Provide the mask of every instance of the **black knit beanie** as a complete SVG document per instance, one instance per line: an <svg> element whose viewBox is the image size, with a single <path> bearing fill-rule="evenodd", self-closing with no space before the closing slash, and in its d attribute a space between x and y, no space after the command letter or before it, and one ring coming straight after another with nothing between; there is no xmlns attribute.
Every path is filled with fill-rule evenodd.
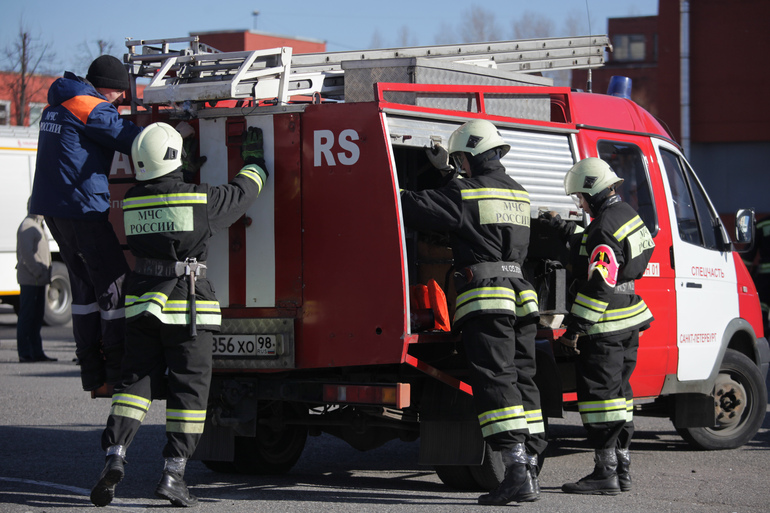
<svg viewBox="0 0 770 513"><path fill-rule="evenodd" d="M130 88L128 72L122 62L114 56L108 55L102 55L95 59L89 67L86 79L96 88L105 88L121 90L126 90Z"/></svg>

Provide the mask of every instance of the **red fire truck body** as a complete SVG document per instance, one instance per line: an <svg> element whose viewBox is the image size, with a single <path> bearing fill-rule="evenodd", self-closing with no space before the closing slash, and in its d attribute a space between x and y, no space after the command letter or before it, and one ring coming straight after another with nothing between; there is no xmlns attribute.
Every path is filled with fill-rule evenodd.
<svg viewBox="0 0 770 513"><path fill-rule="evenodd" d="M444 289L450 314L454 308L451 253L440 234L419 234L403 228L399 191L430 186L426 146L447 141L453 130L471 118L492 120L512 148L502 164L531 194L533 216L541 208L580 221L589 221L563 193L563 176L573 163L588 156L606 159L625 180L621 196L638 210L656 242L652 260L637 287L656 319L642 335L634 377L635 413L669 416L687 441L704 448L736 447L752 438L764 418L767 401L764 380L770 358L755 287L719 218L680 149L657 120L630 99L551 86L538 76L509 85L484 81L414 83L374 80L365 85L358 101L348 89L357 72L401 68L401 61L367 59L345 65L345 101L314 94L313 99L271 102L228 98L181 87L183 71L171 82L145 88L145 110L133 115L138 124L185 119L195 126L200 155L207 156L199 180L214 184L227 182L241 169L240 135L247 126L262 128L270 180L243 220L212 239L207 269L223 309L223 326L214 343L214 370L206 430L196 455L214 470L266 473L289 470L300 455L308 433L332 432L363 451L395 438L421 440L420 463L435 465L440 477L450 485L491 487L501 475L501 464L485 448L471 404L464 359L457 334L434 329L431 311L415 306L414 287L434 279ZM542 318L538 346L538 380L546 416L559 416L576 403L573 361L552 348L551 342L562 333L558 322L568 309L565 269L538 273L540 261L560 261L559 252L533 232L526 269L539 292ZM113 168L113 199L116 206L131 183L131 169L124 163ZM441 63L442 70L473 77L477 66ZM434 64L408 61L413 77ZM750 226L750 213L736 217L738 227ZM115 208L113 221L120 232L121 212Z"/></svg>

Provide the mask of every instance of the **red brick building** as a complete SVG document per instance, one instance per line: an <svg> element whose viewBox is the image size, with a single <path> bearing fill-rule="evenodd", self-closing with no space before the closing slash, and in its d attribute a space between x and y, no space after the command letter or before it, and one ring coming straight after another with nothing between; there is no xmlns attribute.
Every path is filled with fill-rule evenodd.
<svg viewBox="0 0 770 513"><path fill-rule="evenodd" d="M770 213L770 197L767 186L770 182L770 103L762 95L767 93L770 80L770 32L766 27L766 20L770 19L770 3L765 0L699 0L695 1L659 0L658 16L609 19L608 32L614 47L605 67L593 71L593 92L606 92L611 77L615 75L629 76L633 81L632 99L658 117L682 146L720 213L728 216L740 207L754 207L759 213ZM587 72L574 71L573 87L585 89Z"/></svg>

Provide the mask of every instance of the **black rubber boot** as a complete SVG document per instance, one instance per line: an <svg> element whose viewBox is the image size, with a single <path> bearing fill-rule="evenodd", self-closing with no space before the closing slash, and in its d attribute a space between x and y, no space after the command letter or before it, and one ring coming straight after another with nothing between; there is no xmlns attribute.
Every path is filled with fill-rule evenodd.
<svg viewBox="0 0 770 513"><path fill-rule="evenodd" d="M155 490L155 495L159 498L168 500L174 505L178 507L192 507L197 506L198 500L195 496L191 495L183 478L186 462L186 458L166 458L166 462L162 477Z"/></svg>
<svg viewBox="0 0 770 513"><path fill-rule="evenodd" d="M538 456L537 454L533 454L527 453L527 459L528 461L527 466L531 476L533 485L533 490L536 496L535 500L539 499L540 491L539 478L539 474L540 470Z"/></svg>
<svg viewBox="0 0 770 513"><path fill-rule="evenodd" d="M539 496L535 488L532 477L528 468L528 459L523 443L516 443L512 449L506 449L502 451L503 462L506 468L504 478L498 487L487 494L478 497L478 503L482 505L503 505L513 502L529 502L537 500Z"/></svg>
<svg viewBox="0 0 770 513"><path fill-rule="evenodd" d="M567 493L582 494L613 495L620 494L620 487L616 470L618 462L615 449L603 449L595 451L595 467L592 473L575 483L567 483L562 486L562 491Z"/></svg>
<svg viewBox="0 0 770 513"><path fill-rule="evenodd" d="M116 453L107 455L105 466L100 476L98 481L91 491L90 498L91 502L96 506L101 507L107 506L113 500L116 486L124 477L124 470L125 460L120 453Z"/></svg>
<svg viewBox="0 0 770 513"><path fill-rule="evenodd" d="M629 449L616 449L616 454L618 462L617 467L617 472L620 489L623 492L627 492L631 490L632 484L630 473L630 453Z"/></svg>

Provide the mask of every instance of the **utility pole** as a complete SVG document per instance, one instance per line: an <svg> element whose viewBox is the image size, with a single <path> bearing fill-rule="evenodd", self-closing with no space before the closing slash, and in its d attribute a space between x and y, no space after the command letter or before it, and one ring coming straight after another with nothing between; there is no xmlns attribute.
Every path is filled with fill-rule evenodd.
<svg viewBox="0 0 770 513"><path fill-rule="evenodd" d="M255 10L252 12L253 20L253 29L256 30L257 28L257 18L260 12L259 10Z"/></svg>

